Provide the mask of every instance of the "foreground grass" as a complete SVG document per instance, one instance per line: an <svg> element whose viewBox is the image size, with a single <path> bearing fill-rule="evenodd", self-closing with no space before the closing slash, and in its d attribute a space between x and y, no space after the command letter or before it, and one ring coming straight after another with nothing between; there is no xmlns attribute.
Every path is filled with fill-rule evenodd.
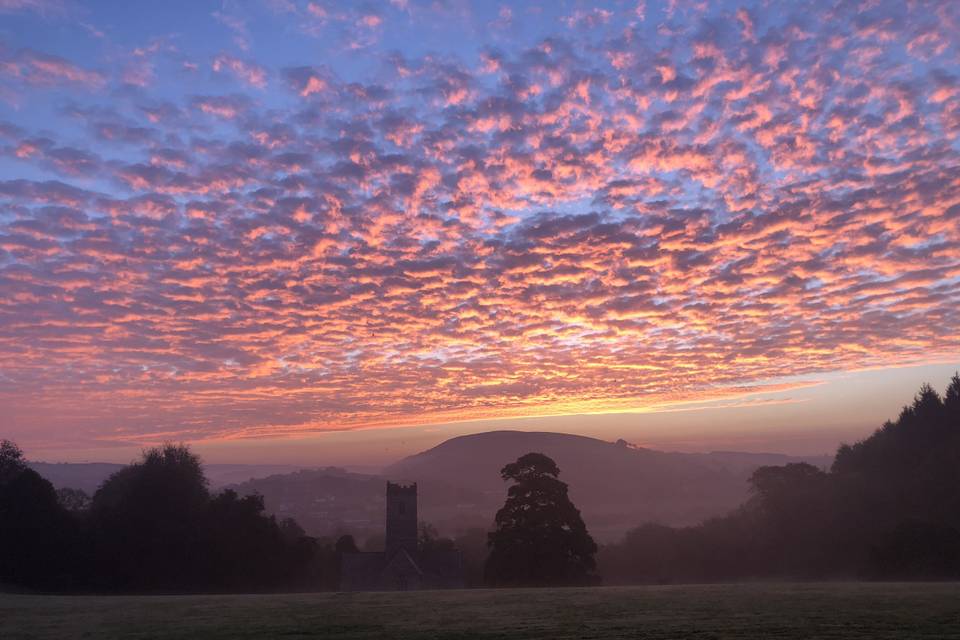
<svg viewBox="0 0 960 640"><path fill-rule="evenodd" d="M696 638L700 639L753 638L960 638L960 584L843 584L750 584L567 589L445 591L394 593L177 596L44 596L0 594L0 638L12 640L22 638L390 638L556 638Z"/></svg>

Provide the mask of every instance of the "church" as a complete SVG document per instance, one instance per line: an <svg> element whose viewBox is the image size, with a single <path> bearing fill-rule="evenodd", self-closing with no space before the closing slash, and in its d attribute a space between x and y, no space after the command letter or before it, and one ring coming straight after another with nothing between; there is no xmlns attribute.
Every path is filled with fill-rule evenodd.
<svg viewBox="0 0 960 640"><path fill-rule="evenodd" d="M386 493L386 526L384 551L343 553L340 558L340 591L377 591L460 588L464 587L462 559L459 551L452 549L421 551L418 544L417 484L404 485L387 482Z"/></svg>

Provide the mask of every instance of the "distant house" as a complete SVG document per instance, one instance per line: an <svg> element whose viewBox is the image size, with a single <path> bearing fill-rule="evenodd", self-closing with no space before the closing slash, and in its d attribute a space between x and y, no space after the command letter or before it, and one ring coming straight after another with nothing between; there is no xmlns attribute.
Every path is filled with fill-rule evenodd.
<svg viewBox="0 0 960 640"><path fill-rule="evenodd" d="M436 550L424 552L418 549L417 483L407 486L388 482L386 492L386 525L385 548L384 552L367 552L343 553L340 558L341 591L404 590L459 588L463 587L462 558L458 550Z"/></svg>

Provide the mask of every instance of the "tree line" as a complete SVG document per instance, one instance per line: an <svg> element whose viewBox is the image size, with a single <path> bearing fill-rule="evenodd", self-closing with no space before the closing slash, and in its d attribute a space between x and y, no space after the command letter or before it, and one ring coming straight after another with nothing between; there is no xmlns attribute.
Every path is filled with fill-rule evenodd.
<svg viewBox="0 0 960 640"><path fill-rule="evenodd" d="M260 495L242 496L231 490L211 493L198 458L184 446L167 445L145 451L140 460L112 474L90 498L78 490L55 491L52 484L26 465L21 450L9 441L0 441L0 583L33 589L63 591L136 592L254 591L335 588L337 583L337 555L332 542L308 537L295 521L266 515Z"/></svg>
<svg viewBox="0 0 960 640"><path fill-rule="evenodd" d="M342 535L335 541L308 537L293 519L279 520L265 513L263 499L259 495L240 496L231 489L212 494L198 457L183 445L166 445L144 451L140 460L112 474L90 498L80 490L55 488L27 465L20 449L10 442L0 440L0 585L61 592L117 592L160 593L336 589L339 582L339 554L359 551L352 535ZM455 540L441 537L433 526L421 522L418 546L423 552L463 548L469 587L597 584L594 556L597 548L571 500L554 461L542 454L530 453L502 468L502 479L512 482L505 505L497 514L495 531L468 531Z"/></svg>
<svg viewBox="0 0 960 640"><path fill-rule="evenodd" d="M734 512L692 527L671 527L650 523L630 531L620 543L604 547L597 558L608 583L637 583L715 581L754 579L960 579L960 376L954 374L943 397L926 384L898 417L858 443L840 446L831 469L822 470L805 463L760 467L750 477L751 498Z"/></svg>

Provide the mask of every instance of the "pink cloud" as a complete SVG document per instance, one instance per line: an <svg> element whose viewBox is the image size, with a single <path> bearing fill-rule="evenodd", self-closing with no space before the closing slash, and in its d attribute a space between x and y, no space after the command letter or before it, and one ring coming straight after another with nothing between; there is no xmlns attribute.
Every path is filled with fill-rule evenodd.
<svg viewBox="0 0 960 640"><path fill-rule="evenodd" d="M216 57L212 63L212 67L215 72L229 71L239 79L249 85L259 89L264 89L267 84L267 75L266 70L254 63L245 61L223 54Z"/></svg>
<svg viewBox="0 0 960 640"><path fill-rule="evenodd" d="M62 58L27 49L11 52L0 49L0 73L28 85L41 86L55 86L65 84L73 84L80 85L92 90L102 87L107 82L101 73L82 68Z"/></svg>

